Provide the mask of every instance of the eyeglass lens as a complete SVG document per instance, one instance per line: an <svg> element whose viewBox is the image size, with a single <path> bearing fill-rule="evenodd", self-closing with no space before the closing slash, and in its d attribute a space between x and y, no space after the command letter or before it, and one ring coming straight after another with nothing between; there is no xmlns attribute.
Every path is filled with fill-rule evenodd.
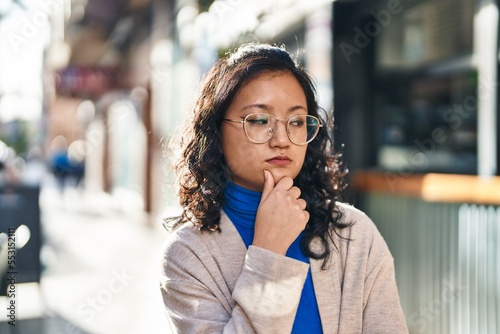
<svg viewBox="0 0 500 334"><path fill-rule="evenodd" d="M310 115L295 115L286 120L286 128L289 139L294 143L299 145L308 143L316 137L320 126L317 118ZM249 139L257 143L264 143L270 140L276 131L277 122L278 120L273 116L266 114L249 114L245 119L245 131Z"/></svg>

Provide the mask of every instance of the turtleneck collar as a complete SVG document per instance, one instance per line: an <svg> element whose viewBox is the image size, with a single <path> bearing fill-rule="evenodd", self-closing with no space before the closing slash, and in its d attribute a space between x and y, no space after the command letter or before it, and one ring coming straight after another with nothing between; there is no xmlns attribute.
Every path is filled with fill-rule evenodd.
<svg viewBox="0 0 500 334"><path fill-rule="evenodd" d="M225 194L226 201L223 207L224 211L235 224L240 224L246 227L254 227L257 210L260 203L262 193L250 190L242 187L231 182L229 182L226 187Z"/></svg>

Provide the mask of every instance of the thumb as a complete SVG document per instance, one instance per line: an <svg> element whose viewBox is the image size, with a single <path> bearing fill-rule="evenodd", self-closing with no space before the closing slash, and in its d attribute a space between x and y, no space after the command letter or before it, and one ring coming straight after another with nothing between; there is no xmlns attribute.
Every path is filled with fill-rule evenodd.
<svg viewBox="0 0 500 334"><path fill-rule="evenodd" d="M270 193L274 188L274 179L272 175L269 171L265 170L264 171L264 183L263 190L260 203L261 203L268 197Z"/></svg>

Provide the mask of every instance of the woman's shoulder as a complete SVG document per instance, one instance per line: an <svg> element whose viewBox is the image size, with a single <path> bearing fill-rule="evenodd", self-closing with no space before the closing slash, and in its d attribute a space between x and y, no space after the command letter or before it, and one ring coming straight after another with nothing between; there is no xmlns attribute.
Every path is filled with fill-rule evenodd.
<svg viewBox="0 0 500 334"><path fill-rule="evenodd" d="M376 225L370 217L366 213L351 205L346 203L336 202L336 206L342 214L341 223L347 225L347 227L338 231L341 236L349 239L349 242L354 242L360 244L369 244L373 247L379 247L385 250L386 244Z"/></svg>
<svg viewBox="0 0 500 334"><path fill-rule="evenodd" d="M228 224L227 218L222 211L220 225L220 231L211 232L209 231L202 231L189 222L185 223L169 233L164 242L162 248L162 253L167 257L178 255L181 253L203 253L207 255L212 252L215 248L232 248L236 242L234 236L234 227L230 224ZM221 237L226 241L220 242Z"/></svg>
<svg viewBox="0 0 500 334"><path fill-rule="evenodd" d="M246 248L237 231L227 219L226 215L221 215L221 220L220 222L221 230L215 232L201 231L195 227L190 223L186 223L170 233L162 245L160 257L162 270L164 278L185 277L187 272L197 277L210 280L214 273L221 272L224 277L233 277L243 265L246 252Z"/></svg>
<svg viewBox="0 0 500 334"><path fill-rule="evenodd" d="M338 209L342 215L341 223L350 225L350 226L354 227L354 225L362 225L365 229L367 226L371 226L375 227L373 222L366 213L362 211L354 206L350 204L342 202L336 202L335 205Z"/></svg>
<svg viewBox="0 0 500 334"><path fill-rule="evenodd" d="M185 251L190 249L195 248L195 245L199 245L203 237L201 231L195 229L191 223L184 223L184 224L173 230L169 232L162 246L161 251L165 257L173 257Z"/></svg>

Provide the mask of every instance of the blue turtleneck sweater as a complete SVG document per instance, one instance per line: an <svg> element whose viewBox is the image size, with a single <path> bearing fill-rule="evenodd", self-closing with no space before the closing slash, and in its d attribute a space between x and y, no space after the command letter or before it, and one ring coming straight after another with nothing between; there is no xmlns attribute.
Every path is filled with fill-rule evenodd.
<svg viewBox="0 0 500 334"><path fill-rule="evenodd" d="M225 192L226 202L223 208L224 211L235 226L243 240L247 248L251 245L254 235L254 227L257 211L261 197L261 192L257 192L249 190L230 182L227 186ZM293 326L292 333L322 333L321 322L312 280L310 268L308 273L302 292L300 301ZM302 235L301 233L287 251L286 256L309 264L309 259L302 251L300 247L300 242Z"/></svg>

